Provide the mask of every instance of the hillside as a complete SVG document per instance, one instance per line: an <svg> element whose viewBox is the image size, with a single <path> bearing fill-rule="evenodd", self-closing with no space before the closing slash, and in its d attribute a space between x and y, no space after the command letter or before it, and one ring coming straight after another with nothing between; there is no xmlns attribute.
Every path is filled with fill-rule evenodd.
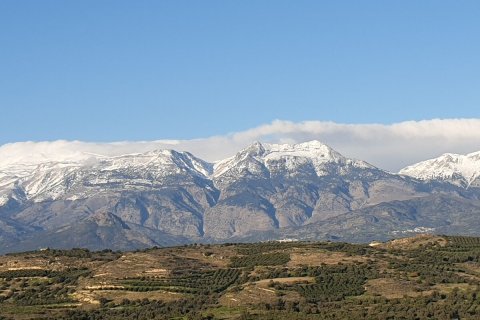
<svg viewBox="0 0 480 320"><path fill-rule="evenodd" d="M0 256L0 319L282 319L479 319L480 305L477 298L480 282L480 238L421 235L383 243L375 242L369 245L327 242L268 242L247 244L191 245L126 252L113 252L109 250L93 252L85 249L57 250L50 249Z"/></svg>

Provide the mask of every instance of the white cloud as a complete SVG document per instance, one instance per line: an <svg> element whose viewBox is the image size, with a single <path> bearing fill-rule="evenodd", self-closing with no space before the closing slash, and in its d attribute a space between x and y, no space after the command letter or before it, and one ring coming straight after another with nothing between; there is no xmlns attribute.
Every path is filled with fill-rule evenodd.
<svg viewBox="0 0 480 320"><path fill-rule="evenodd" d="M364 160L384 169L396 171L410 164L438 156L444 153L465 153L480 151L480 119L436 119L420 121L409 121L387 125L381 124L345 124L317 121L294 122L277 120L245 131L199 139L185 140L166 140L135 142L97 143L74 141L32 142L12 143L0 147L0 166L22 162L33 163L46 160L66 160L87 157L86 152L105 155L116 155L141 152L161 148L165 148L188 151L203 159L212 161L231 156L254 141L277 143L297 143L312 140L319 140L329 145L346 156Z"/></svg>

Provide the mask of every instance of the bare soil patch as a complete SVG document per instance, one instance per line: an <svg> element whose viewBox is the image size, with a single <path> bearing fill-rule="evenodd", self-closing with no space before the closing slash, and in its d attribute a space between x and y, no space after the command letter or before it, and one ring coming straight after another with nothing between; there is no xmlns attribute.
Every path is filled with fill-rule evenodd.
<svg viewBox="0 0 480 320"><path fill-rule="evenodd" d="M291 253L290 258L290 262L286 265L289 267L312 266L319 266L323 264L331 265L341 263L347 263L364 262L366 258L362 256L348 256L347 254L340 252L332 252L326 251L324 252L316 250L314 251L306 250L296 251Z"/></svg>
<svg viewBox="0 0 480 320"><path fill-rule="evenodd" d="M368 295L378 295L383 296L388 299L401 298L405 296L414 297L425 295L429 295L433 292L431 290L427 291L423 291L415 284L411 282L407 281L398 280L389 278L380 278L368 280L365 286Z"/></svg>

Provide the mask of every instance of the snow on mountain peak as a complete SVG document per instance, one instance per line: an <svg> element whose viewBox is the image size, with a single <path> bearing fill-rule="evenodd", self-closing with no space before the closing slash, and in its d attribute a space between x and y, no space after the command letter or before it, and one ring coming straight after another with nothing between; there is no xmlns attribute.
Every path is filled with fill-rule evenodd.
<svg viewBox="0 0 480 320"><path fill-rule="evenodd" d="M23 175L31 173L38 165L48 163L58 163L79 164L87 162L91 160L120 156L145 153L153 150L170 148L175 145L175 141L162 140L146 142L126 142L104 143L93 143L78 141L72 141L59 140L55 141L33 142L32 141L12 143L5 144L0 146L0 172L6 170L12 173Z"/></svg>
<svg viewBox="0 0 480 320"><path fill-rule="evenodd" d="M125 183L142 185L158 184L165 177L176 174L204 177L210 176L212 172L212 165L198 158L187 152L178 152L173 150L161 149L141 153L137 153L114 156L107 156L89 153L76 154L70 158L60 157L58 161L54 161L52 156L46 157L33 155L33 159L29 164L27 161L0 166L0 202L4 203L11 193L18 187L23 189L28 199L39 201L58 198L76 188L81 188L85 184L92 186L107 185L111 183L121 185Z"/></svg>
<svg viewBox="0 0 480 320"><path fill-rule="evenodd" d="M115 186L138 188L142 186L159 186L166 181L169 176L180 175L188 179L193 176L210 179L221 176L227 172L234 177L245 172L261 175L292 173L300 172L299 168L311 168L318 176L346 173L351 167L364 168L375 168L365 162L346 158L328 146L318 141L312 141L296 144L275 144L255 142L232 157L218 162L214 165L198 158L187 152L180 152L168 149L158 149L134 153L117 154L98 152L102 150L74 150L75 142L58 142L47 144L45 148L35 145L29 156L26 150L28 143L17 146L0 146L0 202L4 203L14 190L20 189L27 198L36 201L41 201L75 194L75 197L82 197L96 188L100 189Z"/></svg>
<svg viewBox="0 0 480 320"><path fill-rule="evenodd" d="M469 187L473 181L480 177L480 152L475 152L466 155L447 153L440 156L440 157L420 162L412 165L400 170L400 174L411 176L418 179L425 180L434 180L436 179L448 181L458 185Z"/></svg>
<svg viewBox="0 0 480 320"><path fill-rule="evenodd" d="M325 162L331 162L329 161L337 162L346 158L328 146L318 141L311 141L307 142L298 144L264 144L265 148L268 152L267 159L278 159L284 157L302 157L314 159L319 160Z"/></svg>
<svg viewBox="0 0 480 320"><path fill-rule="evenodd" d="M293 170L307 161L311 163L315 169L317 175L324 175L324 165L328 163L347 164L364 168L373 167L365 162L345 158L345 157L320 141L316 140L297 144L273 144L256 142L241 151L234 156L218 162L214 166L214 176L218 177L235 168L238 170L247 169L251 169L255 170L255 166L251 163L254 161L270 169L273 164L279 161L284 161L287 169ZM244 161L250 160L249 163Z"/></svg>

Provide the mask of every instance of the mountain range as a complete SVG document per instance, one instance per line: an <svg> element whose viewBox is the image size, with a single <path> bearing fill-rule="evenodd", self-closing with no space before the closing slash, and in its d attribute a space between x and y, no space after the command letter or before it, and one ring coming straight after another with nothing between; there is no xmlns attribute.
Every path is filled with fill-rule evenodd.
<svg viewBox="0 0 480 320"><path fill-rule="evenodd" d="M37 249L45 247L86 247L92 249L108 248L125 250L153 246L164 246L196 242L227 242L289 239L358 241L384 240L421 233L480 235L480 152L464 155L447 154L402 169L398 174L385 171L364 161L347 158L318 140L297 144L269 144L256 142L229 158L211 164L189 153L172 150L156 150L143 153L109 156L81 152L68 157L36 155L18 160L7 154L0 158L0 253Z"/></svg>

